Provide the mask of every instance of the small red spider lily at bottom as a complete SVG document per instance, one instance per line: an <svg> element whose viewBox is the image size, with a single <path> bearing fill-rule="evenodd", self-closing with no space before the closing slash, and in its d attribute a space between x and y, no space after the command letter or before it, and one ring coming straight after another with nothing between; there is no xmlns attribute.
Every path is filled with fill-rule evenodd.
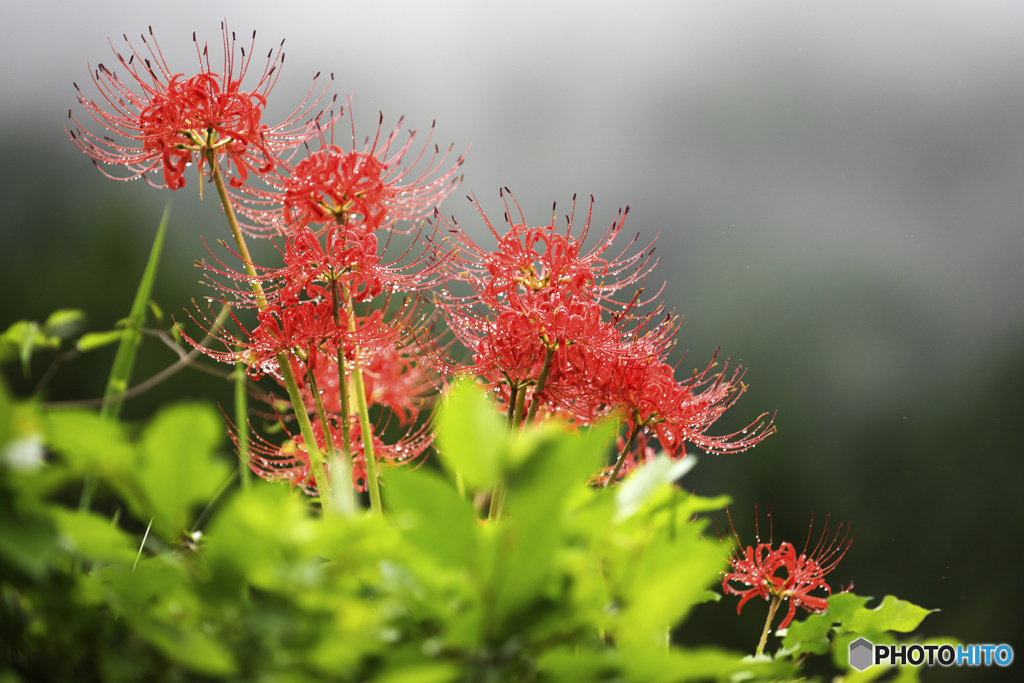
<svg viewBox="0 0 1024 683"><path fill-rule="evenodd" d="M729 560L732 570L723 574L722 585L724 593L741 596L736 613L755 596L774 601L768 622L783 599L789 601L789 609L779 628L786 628L794 617L797 605L812 613L824 612L828 606L828 598L833 591L823 578L834 569L852 544L848 525L840 524L831 538L827 519L820 538L811 552L807 551L813 528L813 517L803 551L798 553L792 543L782 542L776 550L772 541L747 547L741 552L738 537L733 526L734 550ZM811 595L811 591L822 590L824 595Z"/></svg>

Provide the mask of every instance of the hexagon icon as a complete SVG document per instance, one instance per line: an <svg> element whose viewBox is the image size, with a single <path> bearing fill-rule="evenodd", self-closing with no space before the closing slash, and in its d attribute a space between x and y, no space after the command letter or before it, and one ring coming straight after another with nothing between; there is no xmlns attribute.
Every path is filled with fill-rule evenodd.
<svg viewBox="0 0 1024 683"><path fill-rule="evenodd" d="M850 643L849 648L849 665L859 671L863 671L873 664L873 644L862 637Z"/></svg>

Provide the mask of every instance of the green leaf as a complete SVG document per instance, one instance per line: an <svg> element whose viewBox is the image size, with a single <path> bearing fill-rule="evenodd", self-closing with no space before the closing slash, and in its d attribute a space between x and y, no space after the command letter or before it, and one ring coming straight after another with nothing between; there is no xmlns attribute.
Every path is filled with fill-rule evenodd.
<svg viewBox="0 0 1024 683"><path fill-rule="evenodd" d="M177 534L186 531L191 521L191 507L208 501L224 483L231 469L227 464L214 458L214 452L222 440L225 431L220 416L210 406L199 404L180 404L161 411L144 430L137 468L137 476L152 505L155 529L166 538L175 539Z"/></svg>
<svg viewBox="0 0 1024 683"><path fill-rule="evenodd" d="M849 592L832 595L828 600L828 608L825 613L808 615L803 621L794 621L788 627L782 642L782 652L788 655L798 656L804 653L823 654L829 651L832 645L829 635L835 625L848 621L855 612L863 608L869 599Z"/></svg>
<svg viewBox="0 0 1024 683"><path fill-rule="evenodd" d="M651 538L631 572L632 576L624 597L625 607L618 619L616 637L620 643L647 647L662 643L668 627L675 624L694 606L707 600L707 588L718 580L726 561L718 544L703 542L694 529L687 527L673 540L666 535L659 535Z"/></svg>
<svg viewBox="0 0 1024 683"><path fill-rule="evenodd" d="M844 628L854 633L869 633L891 631L906 633L914 630L928 614L937 610L929 610L899 599L891 595L887 595L876 609L861 609L854 612L849 620L844 623Z"/></svg>
<svg viewBox="0 0 1024 683"><path fill-rule="evenodd" d="M18 358L21 362L24 375L28 377L31 355L36 347L44 347L48 345L48 338L41 330L37 322L23 320L13 323L0 337L0 361L6 361Z"/></svg>
<svg viewBox="0 0 1024 683"><path fill-rule="evenodd" d="M636 514L657 491L670 489L676 481L690 471L697 463L695 456L691 455L681 460L672 460L662 452L653 461L642 466L628 477L616 490L617 522Z"/></svg>
<svg viewBox="0 0 1024 683"><path fill-rule="evenodd" d="M148 300L148 306L152 314L155 321L158 326L162 323L164 316L162 309L155 300Z"/></svg>
<svg viewBox="0 0 1024 683"><path fill-rule="evenodd" d="M216 515L205 536L204 554L215 572L215 578L226 587L236 587L241 580L268 591L292 595L317 578L324 565L322 558L312 551L317 545L324 522L311 519L304 504L286 486L263 484L235 494Z"/></svg>
<svg viewBox="0 0 1024 683"><path fill-rule="evenodd" d="M121 530L109 519L87 511L73 511L65 508L53 507L52 513L64 545L75 554L89 559L128 564L132 563L138 553L138 545L130 536Z"/></svg>
<svg viewBox="0 0 1024 683"><path fill-rule="evenodd" d="M585 490L585 483L604 460L606 448L616 427L613 423L605 423L580 433L570 433L559 425L549 424L516 437L512 450L521 453L511 458L522 463L519 469L509 473L506 503L508 514L492 531L493 572L491 579L496 604L494 614L499 623L544 598L557 553L567 504L577 490Z"/></svg>
<svg viewBox="0 0 1024 683"><path fill-rule="evenodd" d="M537 662L538 669L544 676L544 680L561 681L568 683L578 683L582 681L595 681L610 680L620 669L619 652L612 650L596 652L557 647L553 647L542 653Z"/></svg>
<svg viewBox="0 0 1024 683"><path fill-rule="evenodd" d="M83 311L76 309L60 309L50 314L43 326L43 330L46 335L50 337L56 337L60 339L67 339L77 334L83 328L85 321L85 315Z"/></svg>
<svg viewBox="0 0 1024 683"><path fill-rule="evenodd" d="M101 474L114 477L133 468L135 458L134 449L126 439L123 428L119 424L103 419L98 413L82 410L54 410L45 414L45 437L48 444L56 451L61 454L72 469L80 474Z"/></svg>
<svg viewBox="0 0 1024 683"><path fill-rule="evenodd" d="M398 667L388 670L375 679L379 683L446 683L460 678L460 671L454 665L446 663L425 663Z"/></svg>
<svg viewBox="0 0 1024 683"><path fill-rule="evenodd" d="M427 470L395 469L389 473L385 490L388 509L408 541L436 559L443 564L469 568L475 564L477 551L476 532L478 525L476 514L470 503L458 495L449 483L435 473Z"/></svg>
<svg viewBox="0 0 1024 683"><path fill-rule="evenodd" d="M193 627L177 628L169 624L138 614L125 613L125 618L129 621L136 632L160 650L168 659L196 672L216 676L226 676L232 674L238 669L230 650L197 628Z"/></svg>
<svg viewBox="0 0 1024 683"><path fill-rule="evenodd" d="M56 529L50 520L44 517L13 516L0 508L0 557L36 579L41 578L46 572L51 560L56 554L58 549Z"/></svg>
<svg viewBox="0 0 1024 683"><path fill-rule="evenodd" d="M438 419L437 441L442 463L453 474L460 473L470 487L483 490L492 488L498 481L502 467L503 453L508 440L507 429L501 416L496 413L493 406L472 381L462 381L454 386L447 394Z"/></svg>
<svg viewBox="0 0 1024 683"><path fill-rule="evenodd" d="M116 418L123 402L119 399L110 400L127 390L139 345L141 341L141 330L156 278L157 269L168 222L170 206L168 202L163 215L141 280L134 299L123 336L120 341L104 395L105 402L101 411L102 416Z"/></svg>
<svg viewBox="0 0 1024 683"><path fill-rule="evenodd" d="M82 352L86 352L101 348L122 340L125 336L125 330L114 330L104 332L88 333L79 338L75 345L78 350Z"/></svg>
<svg viewBox="0 0 1024 683"><path fill-rule="evenodd" d="M755 677L763 679L779 679L793 676L795 669L792 664L782 661L772 661L769 657L754 658L715 648L664 651L665 649L624 647L622 653L622 665L627 680L672 683L684 681L725 680L748 680Z"/></svg>

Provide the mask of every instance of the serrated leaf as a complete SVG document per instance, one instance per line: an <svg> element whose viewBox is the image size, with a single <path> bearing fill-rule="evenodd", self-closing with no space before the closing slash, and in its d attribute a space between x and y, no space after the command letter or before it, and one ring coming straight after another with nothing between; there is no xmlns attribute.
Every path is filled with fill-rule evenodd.
<svg viewBox="0 0 1024 683"><path fill-rule="evenodd" d="M801 621L795 621L790 624L782 641L782 650L788 654L798 655L802 653L822 654L829 651L831 644L829 634L834 624L848 621L855 612L863 608L870 598L858 596L849 592L833 594L828 600L828 610L820 614L811 614Z"/></svg>
<svg viewBox="0 0 1024 683"><path fill-rule="evenodd" d="M848 621L844 623L844 627L851 632L858 633L893 631L906 633L914 630L926 616L936 610L929 610L899 599L891 595L887 595L876 609L861 609L854 612Z"/></svg>

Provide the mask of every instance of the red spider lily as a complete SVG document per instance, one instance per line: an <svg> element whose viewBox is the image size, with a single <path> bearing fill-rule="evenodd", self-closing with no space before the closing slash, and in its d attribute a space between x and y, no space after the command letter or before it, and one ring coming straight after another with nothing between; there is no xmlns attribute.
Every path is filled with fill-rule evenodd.
<svg viewBox="0 0 1024 683"><path fill-rule="evenodd" d="M278 447L257 435L250 445L249 465L253 472L269 481L282 481L301 488L310 495L317 495L317 490L304 442L301 436L292 436ZM375 436L372 443L377 460L396 465L411 461L422 455L432 442L432 434L425 425L392 444L386 444ZM367 489L367 477L365 457L358 420L353 416L350 421L350 442L352 449L352 484L354 489L361 492ZM332 442L339 451L342 440L342 429L336 416L331 416L329 420ZM312 427L322 453L329 452L320 421L314 421ZM329 460L324 462L327 475L331 476ZM237 442L237 437L232 430L232 439Z"/></svg>
<svg viewBox="0 0 1024 683"><path fill-rule="evenodd" d="M345 150L333 143L333 127L330 140L320 133L321 148L294 165L282 164L282 170L272 177L265 177L272 189L266 190L247 189L236 196L238 212L256 222L256 226L246 226L251 234L278 232L288 234L297 226L310 227L336 225L355 227L370 231L386 228L394 230L396 222L426 218L462 179L455 174L465 158L460 155L452 165L445 167L453 146L442 153L438 147L430 144L434 125L416 156L409 160L416 132L410 131L404 143L400 143L402 120L382 140L380 116L376 137L361 150L356 149L353 123L352 150ZM413 172L419 166L425 166L421 171Z"/></svg>
<svg viewBox="0 0 1024 683"><path fill-rule="evenodd" d="M528 227L520 208L506 187L502 193L506 209L505 218L510 227L504 235L498 232L475 199L471 199L483 221L498 243L496 251L484 252L454 221L447 226L460 251L455 275L469 283L487 304L517 306L517 301L534 297L567 299L574 295L581 295L608 306L620 307L622 303L611 300L610 296L618 290L640 283L656 264L650 261L653 243L633 256L626 256L635 238L616 255L605 255L620 234L629 208L622 210L601 238L598 245L585 254L582 247L589 233L593 208L593 196L583 227L578 236L571 235L575 214L575 196L571 215L566 216L567 227L563 235L555 225L554 208L550 224L538 227ZM518 216L518 222L514 222L510 199Z"/></svg>
<svg viewBox="0 0 1024 683"><path fill-rule="evenodd" d="M245 362L250 377L257 379L267 374L280 378L277 356L283 352L289 356L301 389L307 368L317 373L320 365L336 358L339 344L349 358L358 348L361 355L372 357L374 353L392 347L403 339L409 326L419 316L415 305L407 303L389 318L385 309L378 309L361 316L343 317L340 323L336 322L334 306L328 298L317 300L298 301L290 305L271 304L258 313L258 325L251 332L232 314L233 319L241 334L237 336L216 327L209 315L201 314L202 322L192 318L227 350L219 351L200 345L183 332L183 338L207 356L225 363Z"/></svg>
<svg viewBox="0 0 1024 683"><path fill-rule="evenodd" d="M625 411L627 422L633 429L653 430L662 448L675 457L685 456L685 441L712 453L741 452L752 447L775 432L773 419L763 414L742 430L723 435L710 435L706 432L725 412L736 403L746 388L741 382L745 369L738 368L728 375L728 359L721 371L711 374L716 365L714 356L703 372L696 372L688 379L676 381L674 368L666 363L636 361L635 357L621 363L606 377L608 400Z"/></svg>
<svg viewBox="0 0 1024 683"><path fill-rule="evenodd" d="M626 304L612 298L622 288L641 283L652 268L650 248L628 256L629 247L609 253L628 210L619 214L596 248L586 251L582 246L590 227L592 206L579 237L571 235L572 217L567 217L569 229L561 232L551 225L528 228L512 198L521 223L512 221L509 195L504 192L509 232L500 236L475 202L478 210L499 244L493 252L484 252L455 225L448 225L460 249L453 278L466 281L474 294L463 297L450 296L440 306L450 323L454 336L473 351L473 363L466 371L483 379L504 409L524 392L534 417L559 415L581 425L618 412L626 419L631 435L610 478L621 477L645 457L649 431L672 456L683 457L686 442L715 453L743 451L775 431L772 422L761 417L745 429L721 436L707 435L709 428L743 394L742 371L712 373L714 359L704 371L677 382L673 368L664 361L673 345L677 319L660 308L646 315L635 313L643 304L638 290Z"/></svg>
<svg viewBox="0 0 1024 683"><path fill-rule="evenodd" d="M293 354L312 368L316 356L336 354L339 344L351 355L358 347L361 356L372 358L374 354L394 347L421 318L420 300L407 298L397 311L387 311L392 291L399 287L408 292L427 287L441 277L446 256L426 255L410 260L405 253L398 259L407 263L379 264L376 236L372 233L335 225L330 227L321 242L309 228L298 227L288 239L283 256L284 268L257 268L256 280L261 283L263 300L258 300L250 288L253 277L232 269L219 260L216 266L205 262L198 264L207 271L207 281L233 309L258 309L256 327L251 331L234 318L241 335L214 329L211 319L205 315L199 324L228 348L225 352L202 349L209 356L224 362L244 361L255 378L267 373L277 374L277 355L283 352ZM352 302L367 301L386 290L382 306L363 315L356 315L351 308Z"/></svg>
<svg viewBox="0 0 1024 683"><path fill-rule="evenodd" d="M755 596L781 601L789 600L789 609L779 628L786 628L794 617L797 605L811 613L825 612L828 605L827 599L833 591L823 578L836 567L852 543L847 530L841 523L831 538L827 519L820 538L811 552L807 552L813 527L813 517L803 551L798 553L790 542L784 542L776 549L771 541L747 547L741 552L738 537L733 527L734 550L729 560L732 571L723 574L722 585L725 593L741 596L737 609L737 615L746 603ZM822 590L825 595L811 595L811 591ZM746 587L737 589L732 582Z"/></svg>
<svg viewBox="0 0 1024 683"><path fill-rule="evenodd" d="M493 389L505 383L517 391L536 382L545 371L551 375L552 392L557 393L556 380L573 384L578 391L586 367L597 367L596 355L616 352L623 334L616 326L622 319L621 309L636 306L636 298L624 306L610 296L623 287L642 281L652 266L649 252L626 256L628 247L609 259L604 255L620 232L626 212L620 212L596 248L584 253L582 245L591 227L592 205L579 237L571 234L573 215L567 216L568 226L563 235L555 226L554 215L548 226L528 227L520 211L520 222L511 222L510 194L504 191L509 232L500 236L477 203L471 200L499 244L494 252L484 252L455 224L447 224L460 252L452 264L452 278L466 282L474 293L468 297L450 294L440 305L456 338L473 351L474 363L468 371L484 378Z"/></svg>
<svg viewBox="0 0 1024 683"><path fill-rule="evenodd" d="M365 392L368 405L379 405L390 410L403 426L415 422L422 408L430 403L431 397L435 392L435 384L423 364L424 356L412 349L396 345L381 347L362 354L359 363L363 375ZM323 354L320 362L314 364L314 378L326 411L336 413L342 412L339 374L336 355ZM315 406L308 384L302 384L302 395L307 406ZM346 365L352 361L350 352Z"/></svg>
<svg viewBox="0 0 1024 683"><path fill-rule="evenodd" d="M209 151L224 162L231 186L242 187L250 173L263 175L272 172L286 154L318 134L315 120L307 120L326 93L326 87L315 97L316 77L305 99L286 120L272 127L261 121L270 91L276 83L283 58L282 48L271 50L259 81L252 89L242 90L242 82L251 64L255 35L247 53L243 45L236 50L235 35L222 24L224 57L219 71L212 68L207 47L193 38L199 62L199 72L191 77L173 71L166 62L150 27L149 38L141 37L144 48L138 49L125 37L130 54L127 59L114 50L121 68L129 75L124 80L101 63L92 73L92 81L101 94L99 101L88 99L78 88L78 100L89 116L108 132L97 135L86 129L68 112L76 128L68 133L77 146L99 163L124 167L132 173L119 179L146 178L153 186L162 186L148 175L160 171L164 185L173 191L185 185L184 172L195 161L201 170Z"/></svg>

